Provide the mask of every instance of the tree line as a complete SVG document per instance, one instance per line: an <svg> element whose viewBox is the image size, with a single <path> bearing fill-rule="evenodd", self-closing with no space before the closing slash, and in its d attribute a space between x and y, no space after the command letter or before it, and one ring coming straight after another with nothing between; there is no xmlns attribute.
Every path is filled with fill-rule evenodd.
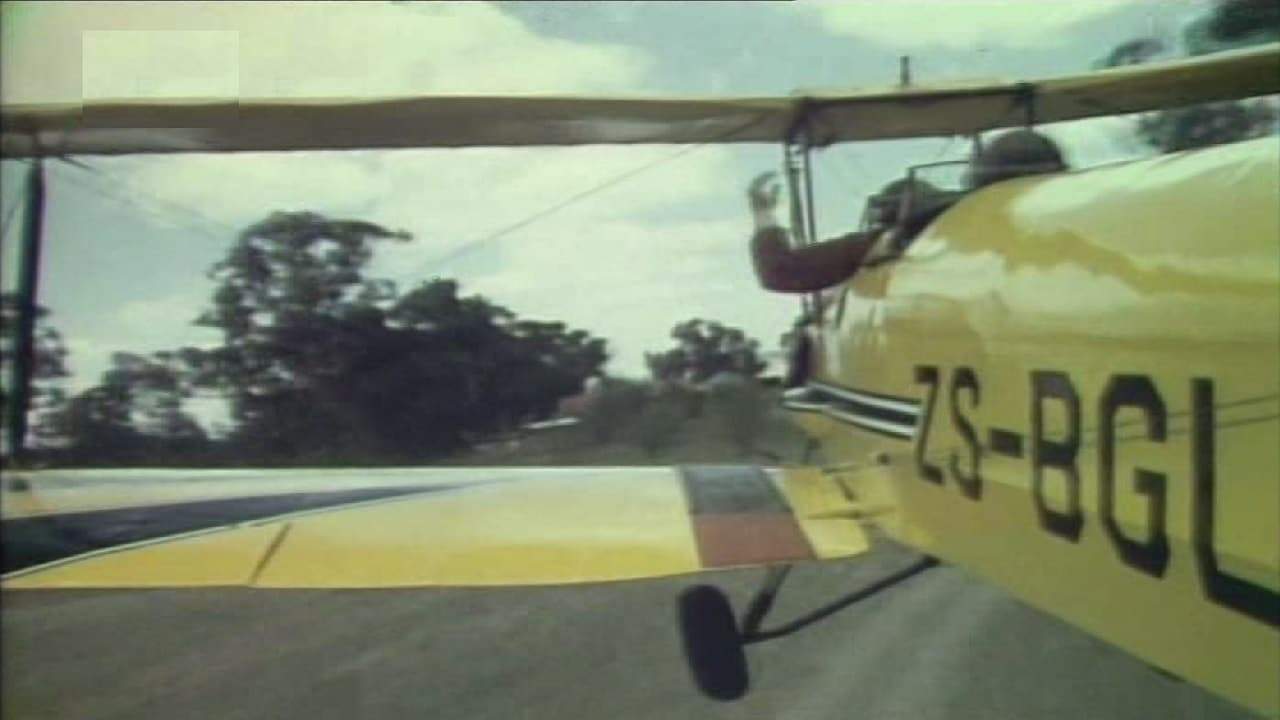
<svg viewBox="0 0 1280 720"><path fill-rule="evenodd" d="M275 213L240 232L223 259L208 270L215 289L195 324L220 331L221 343L212 347L184 347L153 353L117 352L96 384L70 396L58 386L69 376L66 345L43 309L39 310L31 411L35 463L76 466L177 465L368 465L417 463L435 460L556 413L562 399L581 394L589 379L603 377L608 354L605 340L561 323L525 319L480 295L464 295L455 279L434 278L402 292L389 280L369 278L366 271L378 244L410 240L409 234L364 221L330 218L311 212ZM727 372L752 378L763 369L758 344L738 329L696 318L673 328L674 349L646 355L654 382L628 384L612 378L587 415L601 424L623 424L633 419L610 413L619 387L691 386ZM190 413L190 401L203 395L223 398L230 409L230 426L213 435ZM18 299L11 293L0 297L6 327L12 328ZM11 346L5 346L0 361L7 362Z"/></svg>
<svg viewBox="0 0 1280 720"><path fill-rule="evenodd" d="M67 374L65 345L42 310L33 378L33 431L43 460L63 464L126 465L168 463L237 464L373 464L423 461L464 447L476 438L553 414L560 399L579 392L587 378L600 374L608 357L605 340L561 323L524 319L479 295L463 295L456 280L434 278L401 293L391 281L366 277L376 244L409 240L409 234L362 221L330 218L311 212L275 213L241 231L224 258L209 270L215 285L209 304L195 323L220 331L222 342L213 348L184 347L150 354L116 353L96 385L69 397L55 387ZM212 438L187 410L189 400L204 393L227 399L232 424L223 437ZM16 297L2 298L7 328L16 310Z"/></svg>

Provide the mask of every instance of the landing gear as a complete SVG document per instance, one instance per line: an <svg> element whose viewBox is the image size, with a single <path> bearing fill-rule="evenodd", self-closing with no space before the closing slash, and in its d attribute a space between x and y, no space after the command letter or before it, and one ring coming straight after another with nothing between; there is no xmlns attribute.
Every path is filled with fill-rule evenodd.
<svg viewBox="0 0 1280 720"><path fill-rule="evenodd" d="M746 645L784 637L937 565L936 558L925 557L906 568L774 629L764 630L762 624L790 570L790 565L769 567L763 583L749 603L740 627L735 619L730 601L721 589L708 585L693 586L680 594L678 605L684 651L696 685L705 694L714 699L728 701L743 697L749 686L749 674L745 650Z"/></svg>
<svg viewBox="0 0 1280 720"><path fill-rule="evenodd" d="M704 694L715 699L728 701L742 697L747 690L749 680L743 639L738 630L730 602L721 589L708 585L698 585L683 591L679 598L679 615L686 659L698 687Z"/></svg>

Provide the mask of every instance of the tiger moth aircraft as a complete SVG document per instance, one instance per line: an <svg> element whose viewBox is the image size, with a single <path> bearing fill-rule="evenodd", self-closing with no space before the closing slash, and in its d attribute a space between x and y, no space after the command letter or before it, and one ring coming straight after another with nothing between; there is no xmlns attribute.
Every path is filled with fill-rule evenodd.
<svg viewBox="0 0 1280 720"><path fill-rule="evenodd" d="M229 472L220 482L146 482L145 471L125 471L134 483L79 483L28 473L25 490L5 492L6 589L249 586L267 588L361 588L595 583L753 566L769 567L763 586L738 620L720 590L700 584L678 598L686 651L697 684L714 698L738 698L748 686L744 645L779 638L941 562L954 564L1168 672L1267 716L1280 713L1280 140L1274 136L1083 170L1017 178L962 194L909 243L828 292L803 297L807 341L782 402L822 451L823 465L742 467L314 472L306 489L266 472ZM147 99L3 107L2 154L32 160L15 388L27 386L43 198L42 161L84 155L658 143L781 143L792 196L794 238L802 244L814 236L810 152L831 143L946 136L1280 93L1280 43L1197 58L1025 82L959 84L742 98L679 98L431 96L378 99ZM881 535L918 549L921 561L794 621L768 628L764 620L791 564L859 556ZM189 513L147 513L148 508L195 508Z"/></svg>

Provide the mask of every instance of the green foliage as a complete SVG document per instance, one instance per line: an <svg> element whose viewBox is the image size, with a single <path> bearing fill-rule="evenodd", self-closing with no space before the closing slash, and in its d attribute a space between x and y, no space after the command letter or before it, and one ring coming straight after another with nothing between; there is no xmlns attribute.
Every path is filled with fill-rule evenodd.
<svg viewBox="0 0 1280 720"><path fill-rule="evenodd" d="M646 361L654 380L701 383L720 373L727 372L753 377L762 372L766 365L758 358L759 342L747 337L743 331L714 321L692 319L674 326L670 336L678 343L676 347L663 352L646 354Z"/></svg>
<svg viewBox="0 0 1280 720"><path fill-rule="evenodd" d="M365 222L329 219L313 213L278 213L245 230L228 255L211 273L219 282L212 307L199 322L223 330L225 344L195 361L197 382L230 390L237 426L230 440L244 455L272 462L307 463L414 461L452 451L475 439L551 415L561 398L578 392L586 378L597 373L607 358L604 341L558 323L525 320L479 296L463 297L455 280L433 279L400 296L390 281L367 279L363 273L377 241L408 239L408 235Z"/></svg>
<svg viewBox="0 0 1280 720"><path fill-rule="evenodd" d="M276 213L244 230L210 275L216 282L211 305L196 322L222 331L223 343L210 349L188 348L147 356L119 352L97 386L68 400L40 426L44 435L62 446L55 461L79 464L223 463L265 465L383 464L426 460L554 413L561 398L578 393L588 377L598 374L607 357L604 341L559 323L523 319L480 296L463 297L453 280L432 279L401 295L390 281L367 278L364 273L377 242L408 239L408 235L370 223L305 213ZM230 398L233 421L228 437L212 442L183 406L198 389Z"/></svg>
<svg viewBox="0 0 1280 720"><path fill-rule="evenodd" d="M65 403L65 394L58 384L69 375L66 362L68 353L60 333L48 323L49 312L46 308L37 306L33 348L33 359L28 414L33 417L32 430L38 438L42 436L42 426L47 423L46 417ZM18 326L19 300L17 293L0 293L0 326L5 332L4 342L0 347L0 372L4 373L0 381L0 429L9 419L10 386L10 370L16 343L16 330Z"/></svg>
<svg viewBox="0 0 1280 720"><path fill-rule="evenodd" d="M67 352L61 334L47 322L49 313L46 308L37 306L36 311L36 322L34 338L32 377L33 402L50 391L49 383L69 376L66 364ZM12 361L17 339L11 336L16 333L19 313L19 299L17 293L0 293L0 325L6 333L5 342L0 347L0 367L7 372L3 378L6 392L9 379L7 371Z"/></svg>
<svg viewBox="0 0 1280 720"><path fill-rule="evenodd" d="M34 345L34 363L31 377L35 381L52 381L68 377L66 362L67 352L62 337L58 331L47 323L49 312L46 308L37 306ZM0 295L0 327L11 333L18 326L19 300L17 293L7 292ZM12 358L14 344L11 337L6 337L6 342L0 348L0 366L8 368ZM39 385L34 389L39 393Z"/></svg>
<svg viewBox="0 0 1280 720"><path fill-rule="evenodd" d="M73 464L88 462L95 464L114 465L139 461L143 455L144 437L132 426L129 399L126 389L118 385L101 385L80 393L73 397L59 410L48 417L41 430L42 435L59 439L66 443L65 456Z"/></svg>
<svg viewBox="0 0 1280 720"><path fill-rule="evenodd" d="M692 419L700 417L704 408L706 394L698 389L677 383L661 383L657 389L658 397L663 401L669 403L679 410L682 417Z"/></svg>
<svg viewBox="0 0 1280 720"><path fill-rule="evenodd" d="M1144 115L1139 120L1137 131L1143 141L1162 152L1173 152L1205 147L1263 136L1275 131L1277 119L1275 102L1267 100L1223 102L1170 109ZM1280 39L1280 4L1272 0L1218 0L1209 12L1189 24L1184 32L1183 43L1189 55L1199 55L1239 48ZM1163 44L1155 38L1137 38L1117 46L1097 66L1108 67L1141 63L1163 50Z"/></svg>
<svg viewBox="0 0 1280 720"><path fill-rule="evenodd" d="M743 455L750 455L754 453L764 428L771 407L768 395L755 380L745 379L741 382L721 384L713 389L710 403L713 413L717 417L726 438Z"/></svg>
<svg viewBox="0 0 1280 720"><path fill-rule="evenodd" d="M1199 148L1264 136L1270 132L1276 121L1276 112L1272 103L1265 99L1249 102L1228 102L1205 104L1163 111L1145 115L1139 119L1138 134L1144 141L1165 153Z"/></svg>
<svg viewBox="0 0 1280 720"><path fill-rule="evenodd" d="M357 342L370 312L380 309L373 301L386 286L367 286L361 272L372 256L372 243L388 239L407 239L407 235L365 222L327 219L315 213L276 213L242 231L225 259L215 265L209 275L218 283L212 308L198 319L198 324L222 330L225 342L218 364L221 382L235 390L235 411L238 419L253 420L257 398L317 387L343 373L353 342Z"/></svg>
<svg viewBox="0 0 1280 720"><path fill-rule="evenodd" d="M582 419L586 438L596 444L609 442L619 435L620 431L636 420L643 412L650 400L648 387L643 383L614 378L603 378L586 407Z"/></svg>
<svg viewBox="0 0 1280 720"><path fill-rule="evenodd" d="M1189 23L1183 31L1183 40L1190 55L1200 55L1280 40L1280 3L1275 0L1218 0L1211 11Z"/></svg>
<svg viewBox="0 0 1280 720"><path fill-rule="evenodd" d="M203 456L208 450L208 440L204 431L181 407L192 391L179 353L160 352L150 357L127 353L117 353L112 356L112 367L104 373L99 385L78 394L44 417L37 431L42 440L63 447L65 455L73 461L103 464L148 464L178 457Z"/></svg>
<svg viewBox="0 0 1280 720"><path fill-rule="evenodd" d="M660 452L671 446L678 436L686 418L685 411L669 398L659 398L649 404L638 417L636 439L638 444L648 457L653 458Z"/></svg>

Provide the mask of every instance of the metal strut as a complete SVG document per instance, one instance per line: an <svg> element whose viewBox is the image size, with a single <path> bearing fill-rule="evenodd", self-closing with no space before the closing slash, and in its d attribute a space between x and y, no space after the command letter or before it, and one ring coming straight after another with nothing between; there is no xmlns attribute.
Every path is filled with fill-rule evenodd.
<svg viewBox="0 0 1280 720"><path fill-rule="evenodd" d="M749 686L749 673L745 651L745 645L781 638L829 616L859 601L876 594L936 565L937 561L931 557L925 557L912 565L872 584L774 629L762 630L762 624L790 570L790 565L773 566L769 568L763 583L748 606L740 623L734 617L731 604L722 590L710 585L699 585L681 592L678 605L681 633L686 659L696 684L707 696L724 701L742 698Z"/></svg>
<svg viewBox="0 0 1280 720"><path fill-rule="evenodd" d="M809 625L824 619L860 601L870 597L938 565L936 558L926 556L913 564L868 586L853 592L773 629L762 630L763 619L770 609L791 566L771 567L762 585L748 607L742 623L741 634L743 644L759 643L783 637L794 633Z"/></svg>
<svg viewBox="0 0 1280 720"><path fill-rule="evenodd" d="M9 395L6 407L7 448L11 462L24 454L28 423L27 418L31 397L31 381L35 366L35 327L45 199L45 180L42 160L38 157L33 160L28 173L24 212L17 296L17 323L14 329L13 358L8 386Z"/></svg>
<svg viewBox="0 0 1280 720"><path fill-rule="evenodd" d="M791 212L791 228L794 244L802 246L817 242L816 231L816 215L814 206L812 170L812 145L807 127L802 116L783 142L785 175L787 179ZM811 293L801 297L806 316L811 316L819 307L819 293Z"/></svg>

